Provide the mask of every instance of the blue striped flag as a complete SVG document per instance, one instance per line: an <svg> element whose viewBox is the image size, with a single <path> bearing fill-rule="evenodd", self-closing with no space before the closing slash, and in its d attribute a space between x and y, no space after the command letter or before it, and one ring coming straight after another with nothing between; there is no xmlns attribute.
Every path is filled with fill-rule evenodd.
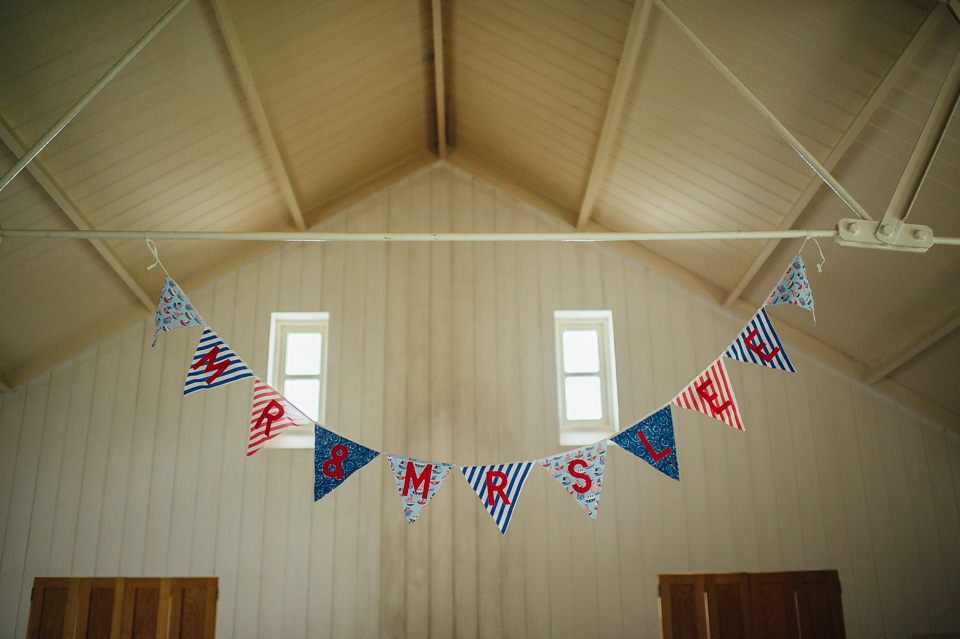
<svg viewBox="0 0 960 639"><path fill-rule="evenodd" d="M496 523L502 534L505 534L518 498L533 462L521 462L508 464L467 467L461 467L462 473Z"/></svg>
<svg viewBox="0 0 960 639"><path fill-rule="evenodd" d="M741 333L724 354L726 357L744 362L757 364L786 371L796 372L785 351L764 309L762 307L744 328Z"/></svg>
<svg viewBox="0 0 960 639"><path fill-rule="evenodd" d="M206 326L199 342L196 353L187 374L184 391L184 396L199 390L212 388L233 382L244 378L253 377L253 373L246 365L210 327Z"/></svg>

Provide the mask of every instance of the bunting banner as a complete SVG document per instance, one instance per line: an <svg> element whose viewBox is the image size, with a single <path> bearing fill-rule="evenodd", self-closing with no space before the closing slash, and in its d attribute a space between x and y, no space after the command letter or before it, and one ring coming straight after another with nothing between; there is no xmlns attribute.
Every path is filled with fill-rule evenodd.
<svg viewBox="0 0 960 639"><path fill-rule="evenodd" d="M199 313L195 310L182 290L168 275L163 288L155 317L156 329L152 345L154 347L160 332L171 331L181 327L200 326L206 324Z"/></svg>
<svg viewBox="0 0 960 639"><path fill-rule="evenodd" d="M541 466L565 488L591 518L596 519L599 506L599 500L602 484L606 450L606 440L571 451L538 460Z"/></svg>
<svg viewBox="0 0 960 639"><path fill-rule="evenodd" d="M494 519L501 533L505 534L508 527L518 498L533 462L521 462L508 464L467 467L461 467L462 473L481 501L488 512Z"/></svg>
<svg viewBox="0 0 960 639"><path fill-rule="evenodd" d="M315 429L315 475L314 498L317 501L335 489L354 473L378 456L380 453L336 434L316 424Z"/></svg>
<svg viewBox="0 0 960 639"><path fill-rule="evenodd" d="M761 308L745 327L741 333L724 354L725 357L744 362L757 364L785 371L796 372L785 351L776 333L764 308Z"/></svg>
<svg viewBox="0 0 960 639"><path fill-rule="evenodd" d="M723 359L719 358L696 379L673 399L671 403L686 409L700 412L740 430L744 430L732 386L729 382Z"/></svg>
<svg viewBox="0 0 960 639"><path fill-rule="evenodd" d="M184 395L199 391L224 385L245 378L254 377L253 373L246 365L210 327L206 326L201 337L193 362L188 371L184 391Z"/></svg>
<svg viewBox="0 0 960 639"><path fill-rule="evenodd" d="M800 255L797 254L792 263L786 270L778 283L771 292L765 302L765 306L774 306L786 304L793 304L811 312L815 322L814 300L807 276L805 266Z"/></svg>
<svg viewBox="0 0 960 639"><path fill-rule="evenodd" d="M635 455L672 479L679 480L679 473L676 442L672 418L672 408L669 404L630 428L613 437L612 442Z"/></svg>
<svg viewBox="0 0 960 639"><path fill-rule="evenodd" d="M414 459L398 455L386 454L392 470L404 507L404 515L409 523L414 523L422 511L449 475L454 464L432 462Z"/></svg>
<svg viewBox="0 0 960 639"><path fill-rule="evenodd" d="M261 448L263 444L288 428L293 427L314 425L314 421L304 414L270 386L266 384L258 377L254 375L254 389L253 394L250 435L246 456L251 456Z"/></svg>

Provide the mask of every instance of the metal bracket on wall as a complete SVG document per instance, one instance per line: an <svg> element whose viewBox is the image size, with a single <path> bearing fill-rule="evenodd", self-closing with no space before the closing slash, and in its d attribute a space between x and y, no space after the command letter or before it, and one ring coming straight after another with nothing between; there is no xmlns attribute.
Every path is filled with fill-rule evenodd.
<svg viewBox="0 0 960 639"><path fill-rule="evenodd" d="M910 224L887 218L881 221L846 218L840 221L837 228L838 232L836 242L844 246L893 250L920 253L926 252L934 243L934 234L928 225Z"/></svg>

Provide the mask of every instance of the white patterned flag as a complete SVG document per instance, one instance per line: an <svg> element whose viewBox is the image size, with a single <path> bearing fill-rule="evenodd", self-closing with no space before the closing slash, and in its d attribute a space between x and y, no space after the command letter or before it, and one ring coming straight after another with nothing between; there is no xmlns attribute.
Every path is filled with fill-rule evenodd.
<svg viewBox="0 0 960 639"><path fill-rule="evenodd" d="M673 399L672 403L683 408L700 412L740 430L744 430L735 397L722 359L718 359Z"/></svg>
<svg viewBox="0 0 960 639"><path fill-rule="evenodd" d="M161 331L170 331L183 327L204 325L204 321L200 315L193 307L179 286L167 275L155 317L156 329L152 347L156 344L158 336Z"/></svg>
<svg viewBox="0 0 960 639"><path fill-rule="evenodd" d="M596 519L598 510L605 460L606 440L565 453L538 460L542 467L562 485L579 504L591 518Z"/></svg>
<svg viewBox="0 0 960 639"><path fill-rule="evenodd" d="M661 472L674 479L679 480L677 449L670 405L667 405L630 428L611 438L614 443L642 459Z"/></svg>
<svg viewBox="0 0 960 639"><path fill-rule="evenodd" d="M306 426L313 426L315 422L300 411L274 389L255 376L254 381L250 435L247 456L253 455L268 441L289 427Z"/></svg>
<svg viewBox="0 0 960 639"><path fill-rule="evenodd" d="M242 379L255 376L245 364L230 348L210 327L206 326L203 332L185 382L184 396L197 391L216 387Z"/></svg>
<svg viewBox="0 0 960 639"><path fill-rule="evenodd" d="M726 357L744 362L757 364L785 371L796 372L785 351L764 309L762 307L744 328L741 333L724 354Z"/></svg>
<svg viewBox="0 0 960 639"><path fill-rule="evenodd" d="M453 464L423 461L398 455L386 454L397 484L404 507L404 513L409 523L414 523L427 504L442 484L448 477L453 467Z"/></svg>
<svg viewBox="0 0 960 639"><path fill-rule="evenodd" d="M508 464L467 467L461 467L462 473L496 523L502 534L505 534L518 498L533 462L521 462Z"/></svg>
<svg viewBox="0 0 960 639"><path fill-rule="evenodd" d="M798 253L792 263L786 270L778 283L771 292L765 302L766 307L786 304L793 304L811 312L815 322L814 300L802 258Z"/></svg>

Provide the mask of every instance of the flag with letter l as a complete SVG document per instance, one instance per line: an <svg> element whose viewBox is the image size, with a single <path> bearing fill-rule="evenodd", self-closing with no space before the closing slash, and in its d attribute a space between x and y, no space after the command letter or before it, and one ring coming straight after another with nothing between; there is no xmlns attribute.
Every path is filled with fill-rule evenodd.
<svg viewBox="0 0 960 639"><path fill-rule="evenodd" d="M253 455L268 441L289 427L306 426L312 426L314 422L271 387L255 376L254 381L250 435L247 453L247 457Z"/></svg>
<svg viewBox="0 0 960 639"><path fill-rule="evenodd" d="M611 438L614 443L645 461L659 471L674 479L679 480L677 450L671 409L669 404L630 428Z"/></svg>
<svg viewBox="0 0 960 639"><path fill-rule="evenodd" d="M599 500L602 484L606 450L606 440L571 451L538 460L542 467L563 486L591 518L596 519L599 506Z"/></svg>
<svg viewBox="0 0 960 639"><path fill-rule="evenodd" d="M192 306L190 302L177 283L167 275L161 294L161 298L159 302L155 317L156 329L152 347L156 344L160 331L170 331L183 327L204 325L204 321L200 315Z"/></svg>
<svg viewBox="0 0 960 639"><path fill-rule="evenodd" d="M726 357L744 362L757 364L785 371L796 372L781 343L764 308L761 308L744 328L741 333L724 354Z"/></svg>
<svg viewBox="0 0 960 639"><path fill-rule="evenodd" d="M334 433L316 424L315 429L315 476L314 497L315 502L336 488L351 475L378 456L379 452L375 451Z"/></svg>
<svg viewBox="0 0 960 639"><path fill-rule="evenodd" d="M232 350L210 327L206 326L199 343L185 382L184 395L200 390L212 388L250 377L254 377L253 373L246 365Z"/></svg>
<svg viewBox="0 0 960 639"><path fill-rule="evenodd" d="M502 534L505 534L518 498L533 462L521 462L508 464L467 467L460 467L464 477L476 493L487 511L494 519Z"/></svg>
<svg viewBox="0 0 960 639"><path fill-rule="evenodd" d="M722 358L717 360L675 397L672 403L686 409L700 412L740 430L744 430L735 397Z"/></svg>
<svg viewBox="0 0 960 639"><path fill-rule="evenodd" d="M793 304L811 312L815 322L814 300L802 258L798 253L791 264L786 270L777 284L771 292L765 302L765 306L774 306L786 304Z"/></svg>
<svg viewBox="0 0 960 639"><path fill-rule="evenodd" d="M409 523L414 523L422 511L451 472L453 465L448 463L440 463L414 459L398 455L386 454L397 484L404 507L404 514Z"/></svg>

